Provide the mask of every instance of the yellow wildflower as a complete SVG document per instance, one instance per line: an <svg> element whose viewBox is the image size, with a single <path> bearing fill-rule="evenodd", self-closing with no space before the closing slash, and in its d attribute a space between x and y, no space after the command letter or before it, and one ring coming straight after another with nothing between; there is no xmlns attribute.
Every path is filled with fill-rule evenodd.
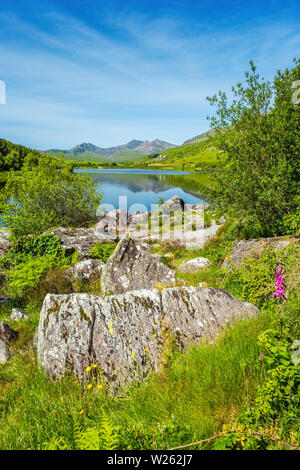
<svg viewBox="0 0 300 470"><path fill-rule="evenodd" d="M112 335L114 331L113 328L110 328L109 331Z"/></svg>
<svg viewBox="0 0 300 470"><path fill-rule="evenodd" d="M157 334L154 334L153 337L156 338L157 336Z"/></svg>
<svg viewBox="0 0 300 470"><path fill-rule="evenodd" d="M97 368L98 367L96 363L95 365L94 363L93 368Z"/></svg>
<svg viewBox="0 0 300 470"><path fill-rule="evenodd" d="M84 410L82 410L78 413L81 415L84 414Z"/></svg>
<svg viewBox="0 0 300 470"><path fill-rule="evenodd" d="M92 387L92 384L90 384L87 386L87 387L89 391Z"/></svg>
<svg viewBox="0 0 300 470"><path fill-rule="evenodd" d="M97 385L98 390L101 390L103 387L103 385L99 385L101 384Z"/></svg>
<svg viewBox="0 0 300 470"><path fill-rule="evenodd" d="M132 353L131 357L134 358L135 357L135 353Z"/></svg>
<svg viewBox="0 0 300 470"><path fill-rule="evenodd" d="M148 348L144 348L144 351L147 352L148 352Z"/></svg>
<svg viewBox="0 0 300 470"><path fill-rule="evenodd" d="M89 365L88 368L87 366L85 370L87 371L85 372L89 372L91 369L91 368Z"/></svg>

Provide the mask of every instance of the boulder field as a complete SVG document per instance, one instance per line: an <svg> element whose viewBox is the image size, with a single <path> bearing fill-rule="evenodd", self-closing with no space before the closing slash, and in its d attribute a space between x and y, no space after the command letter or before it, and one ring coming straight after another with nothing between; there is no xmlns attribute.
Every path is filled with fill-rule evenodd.
<svg viewBox="0 0 300 470"><path fill-rule="evenodd" d="M158 372L171 344L175 342L178 348L185 350L192 344L198 344L203 340L213 342L227 324L259 314L259 310L251 304L240 301L224 290L213 288L193 287L178 287L185 282L176 277L176 273L165 264L159 255L151 253L152 248L145 242L149 239L148 226L150 217L154 234L160 234L159 220L169 222L168 214L172 214L173 228L171 239L184 246L185 240L179 237L184 213L188 237L194 234L194 215L203 211L203 204L187 205L177 196L162 205L159 211L129 214L118 210L102 215L95 227L74 229L58 228L50 232L59 237L67 254L78 251L80 261L65 272L65 276L71 281L89 281L98 277L101 281L101 291L98 296L82 293L59 295L49 294L45 297L35 338L39 365L53 378L60 378L73 371L82 382L88 379L86 369L95 364L101 380L108 389L115 391L133 382L145 379L150 372ZM274 249L285 248L294 238L275 237L267 239L241 241L236 243L230 255L224 262L223 267L238 266L247 258L260 256L264 248L269 246ZM18 334L0 321L0 362L5 363L11 355L11 344ZM106 263L90 258L90 250L97 243L112 242L119 242L113 254ZM207 267L212 263L207 258L196 258L187 261L177 268L179 273L191 273ZM198 229L203 235L201 246L215 234L221 223ZM3 229L0 233L0 257L9 250L9 232ZM28 318L20 311L13 311L11 319L16 322ZM152 233L150 239L156 240Z"/></svg>

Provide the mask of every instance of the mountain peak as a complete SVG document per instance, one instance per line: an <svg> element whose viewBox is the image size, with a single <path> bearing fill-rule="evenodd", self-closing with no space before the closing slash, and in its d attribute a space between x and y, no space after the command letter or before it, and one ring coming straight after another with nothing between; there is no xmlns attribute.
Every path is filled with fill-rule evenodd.
<svg viewBox="0 0 300 470"><path fill-rule="evenodd" d="M112 161L117 160L124 154L124 156L131 152L133 157L136 154L142 154L147 155L175 147L175 145L156 139L152 141L148 140L143 141L141 140L134 139L125 144L107 148L99 147L91 143L82 143L66 151L56 150L49 151L53 153L58 153L62 152L69 155L79 156L80 155L84 158L88 159L88 157L92 155L106 159L106 158Z"/></svg>

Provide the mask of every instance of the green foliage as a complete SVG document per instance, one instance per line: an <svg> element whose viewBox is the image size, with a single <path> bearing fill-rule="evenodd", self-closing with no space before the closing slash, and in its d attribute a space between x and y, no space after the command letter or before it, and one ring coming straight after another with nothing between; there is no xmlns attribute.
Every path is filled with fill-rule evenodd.
<svg viewBox="0 0 300 470"><path fill-rule="evenodd" d="M34 352L30 353L32 346L32 336L27 345L29 352L25 355L16 353L12 360L0 368L0 408L1 416L0 449L40 449L43 443L62 438L69 448L74 448L74 433L73 414L82 419L82 430L90 427L98 429L100 434L103 427L102 407L108 416L111 425L118 437L117 448L122 449L165 449L210 436L220 428L229 415L235 415L252 397L255 384L263 379L264 369L256 367L256 359L260 353L260 349L255 340L258 334L266 329L272 321L272 316L266 315L256 319L251 319L229 328L215 344L204 344L191 347L186 355L172 348L167 352L165 364L160 374L154 374L144 383L134 385L123 392L122 396L107 395L102 391L88 390L77 382L73 376L56 381L51 380L37 366ZM111 446L111 430L105 432L105 444L101 441L101 448ZM36 313L37 322L40 309ZM80 415L81 409L85 413Z"/></svg>
<svg viewBox="0 0 300 470"><path fill-rule="evenodd" d="M240 235L249 237L274 235L289 233L300 225L295 214L300 202L299 174L300 136L300 106L292 103L292 82L300 79L300 60L295 60L295 66L289 70L278 72L272 84L260 78L252 61L250 72L246 72L245 85L238 83L233 89L233 101L229 103L226 93L220 92L207 100L217 108L215 117L210 119L211 125L219 131L214 144L225 153L224 172L215 175L217 184L214 191L214 199L224 210L239 220L236 229L240 229ZM275 103L271 105L273 97Z"/></svg>
<svg viewBox="0 0 300 470"><path fill-rule="evenodd" d="M4 220L11 230L15 238L30 234L41 234L51 227L60 226L83 226L94 217L102 196L97 194L92 180L86 175L72 174L66 166L53 160L41 159L38 166L31 168L25 167L20 177L11 171L5 189L8 199L4 209Z"/></svg>
<svg viewBox="0 0 300 470"><path fill-rule="evenodd" d="M76 416L73 416L73 434L71 438L69 443L65 437L55 437L51 440L43 445L43 450L112 450L116 449L118 441L117 431L115 429L107 413L102 408L100 413L101 417L99 424L99 428L90 426L85 428L83 428Z"/></svg>
<svg viewBox="0 0 300 470"><path fill-rule="evenodd" d="M40 256L20 263L11 270L6 273L9 279L8 291L11 295L21 297L25 295L29 289L31 289L36 286L44 274L52 268L59 266L68 266L67 260L63 257L58 258L55 254L50 255Z"/></svg>
<svg viewBox="0 0 300 470"><path fill-rule="evenodd" d="M0 139L0 171L20 170L25 162L33 161L37 162L40 156L39 152L28 148L23 146L17 145L3 139Z"/></svg>
<svg viewBox="0 0 300 470"><path fill-rule="evenodd" d="M293 446L295 448L299 446L300 432L299 424L300 402L300 366L293 360L295 339L292 335L290 321L284 316L276 329L269 329L260 334L258 338L258 343L261 347L262 353L259 357L259 361L267 363L267 372L264 382L258 386L256 396L252 405L245 410L230 426L224 426L224 436L216 442L215 449L267 449ZM289 432L290 428L295 428L295 432Z"/></svg>
<svg viewBox="0 0 300 470"><path fill-rule="evenodd" d="M277 330L269 329L263 332L259 337L259 344L262 346L264 353L261 359L266 362L268 367L268 372L266 380L259 389L255 401L255 408L251 411L250 416L254 422L263 421L276 418L283 412L288 415L289 419L295 420L300 410L300 367L293 362L294 345L295 339L291 335L285 321Z"/></svg>
<svg viewBox="0 0 300 470"><path fill-rule="evenodd" d="M159 207L163 205L165 201L165 198L163 197L161 197L159 198L157 203Z"/></svg>
<svg viewBox="0 0 300 470"><path fill-rule="evenodd" d="M257 259L256 257L243 260L242 265L229 269L220 286L224 289L229 291L242 300L250 302L261 308L269 307L276 304L271 295L274 291L274 274L278 264L282 264L286 267L287 273L287 282L289 282L289 276L299 268L299 247L291 245L283 250L275 251L270 248L265 249L262 255Z"/></svg>
<svg viewBox="0 0 300 470"><path fill-rule="evenodd" d="M108 242L110 243L96 243L96 244L90 251L90 256L103 262L106 263L107 261L111 256L115 250L117 244L112 242Z"/></svg>
<svg viewBox="0 0 300 470"><path fill-rule="evenodd" d="M19 238L12 246L12 250L14 255L21 254L33 257L46 255L63 256L62 241L58 237L51 235L39 235L41 236L23 237Z"/></svg>
<svg viewBox="0 0 300 470"><path fill-rule="evenodd" d="M13 241L10 251L0 259L0 268L9 269L13 266L26 261L31 258L47 255L52 255L58 257L62 257L64 253L61 241L58 237L51 235L42 235L38 236L25 236Z"/></svg>

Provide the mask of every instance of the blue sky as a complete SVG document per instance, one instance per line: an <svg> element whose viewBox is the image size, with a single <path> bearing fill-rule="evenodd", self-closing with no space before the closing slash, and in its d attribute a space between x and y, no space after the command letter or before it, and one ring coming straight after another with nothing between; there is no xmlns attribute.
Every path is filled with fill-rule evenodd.
<svg viewBox="0 0 300 470"><path fill-rule="evenodd" d="M299 57L300 45L300 0L205 1L175 0L146 1L58 0L11 0L0 4L0 79L5 81L7 89L7 104L0 106L0 136L18 143L41 149L54 148L69 148L85 141L101 146L119 145L135 138L144 140L158 138L177 144L208 129L206 115L212 111L205 98L220 89L227 90L241 78L251 58L265 78L271 79L277 69L291 66L293 57Z"/></svg>

